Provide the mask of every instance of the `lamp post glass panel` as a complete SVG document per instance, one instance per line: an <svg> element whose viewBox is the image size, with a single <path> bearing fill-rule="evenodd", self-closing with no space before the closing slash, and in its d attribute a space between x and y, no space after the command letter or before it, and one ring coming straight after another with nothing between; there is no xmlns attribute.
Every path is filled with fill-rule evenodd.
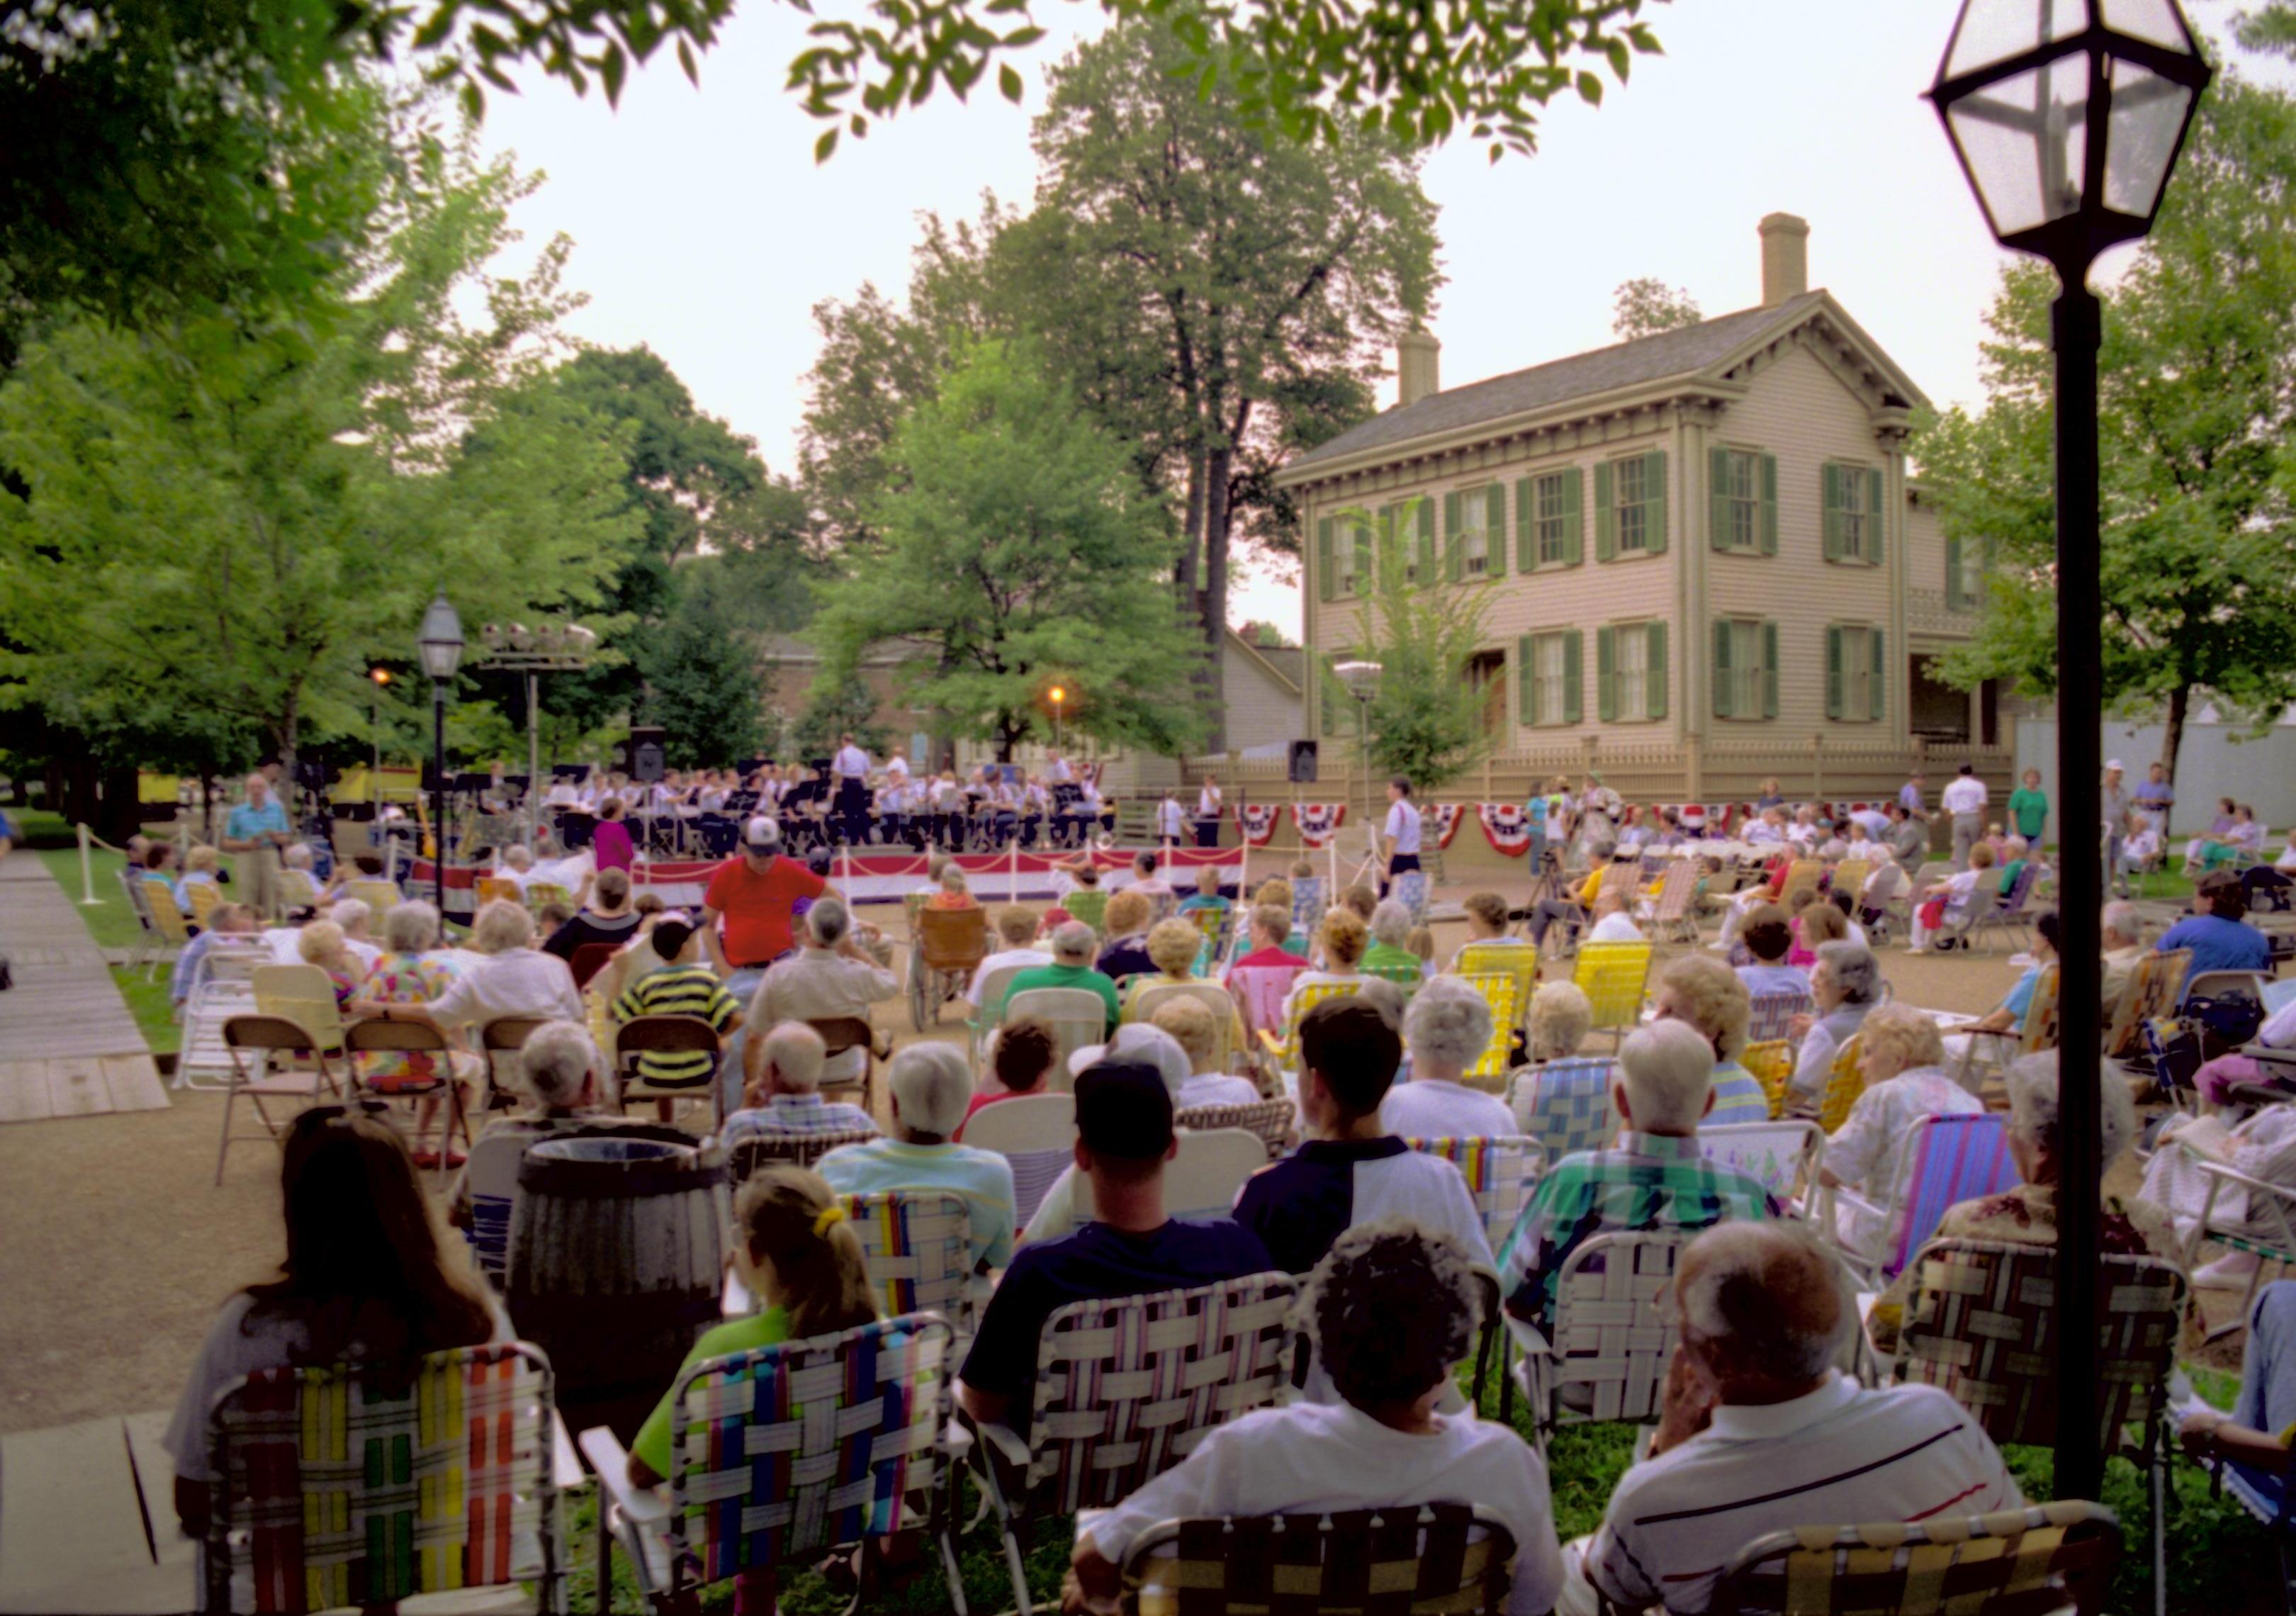
<svg viewBox="0 0 2296 1616"><path fill-rule="evenodd" d="M434 898L442 916L445 913L444 874L447 854L447 796L444 745L444 726L448 685L457 670L465 643L458 614L441 591L426 610L420 629L418 649L422 667L433 682L434 712L433 849L434 855Z"/></svg>
<svg viewBox="0 0 2296 1616"><path fill-rule="evenodd" d="M1370 783L1368 710L1376 694L1383 668L1378 661L1357 660L1340 663L1332 670L1357 704L1358 762L1366 793L1365 810L1365 828L1375 857L1378 846L1376 829L1373 822L1377 821L1376 796Z"/></svg>
<svg viewBox="0 0 2296 1616"><path fill-rule="evenodd" d="M2095 1415L2100 1139L2098 1090L2103 869L2100 531L2098 508L2097 360L2102 308L2086 281L2100 251L2148 234L2210 69L2175 0L1964 0L1930 96L1997 241L2052 262L2062 285L2054 308L2059 770L2068 834L2061 849L2060 1053L2062 1161L2058 1192L2059 1412L2054 1490L2059 1497L2096 1498L2103 1472Z"/></svg>

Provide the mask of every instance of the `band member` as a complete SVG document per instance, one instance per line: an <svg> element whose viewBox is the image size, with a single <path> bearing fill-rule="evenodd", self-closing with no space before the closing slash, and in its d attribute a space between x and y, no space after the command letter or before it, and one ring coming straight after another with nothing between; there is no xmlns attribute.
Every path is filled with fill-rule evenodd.
<svg viewBox="0 0 2296 1616"><path fill-rule="evenodd" d="M840 734L839 748L832 759L831 772L834 782L836 815L840 824L846 842L857 845L865 841L867 833L868 778L872 767L866 752L857 745L852 734Z"/></svg>
<svg viewBox="0 0 2296 1616"><path fill-rule="evenodd" d="M1408 871L1420 871L1422 816L1411 799L1411 785L1405 777L1398 775L1391 778L1388 790L1391 806L1383 828L1382 837L1386 857L1386 875L1381 884L1381 895L1385 896L1395 876Z"/></svg>
<svg viewBox="0 0 2296 1616"><path fill-rule="evenodd" d="M1168 788L1159 804L1157 813L1158 835L1163 849L1168 853L1177 849L1184 832L1185 811L1176 788Z"/></svg>
<svg viewBox="0 0 2296 1616"><path fill-rule="evenodd" d="M1221 788L1214 776L1207 775L1200 788L1195 823L1196 845L1200 848L1214 848L1218 847L1224 798Z"/></svg>

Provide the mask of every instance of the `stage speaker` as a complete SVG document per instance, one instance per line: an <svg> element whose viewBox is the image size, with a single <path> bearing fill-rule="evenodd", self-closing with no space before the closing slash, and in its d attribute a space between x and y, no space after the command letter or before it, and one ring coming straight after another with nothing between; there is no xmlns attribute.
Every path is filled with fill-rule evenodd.
<svg viewBox="0 0 2296 1616"><path fill-rule="evenodd" d="M624 770L635 780L650 783L660 781L664 775L666 765L664 731L659 727L633 727L624 748Z"/></svg>
<svg viewBox="0 0 2296 1616"><path fill-rule="evenodd" d="M1288 781L1293 783L1314 783L1317 781L1318 760L1318 742L1312 740L1296 740L1290 743L1288 759Z"/></svg>

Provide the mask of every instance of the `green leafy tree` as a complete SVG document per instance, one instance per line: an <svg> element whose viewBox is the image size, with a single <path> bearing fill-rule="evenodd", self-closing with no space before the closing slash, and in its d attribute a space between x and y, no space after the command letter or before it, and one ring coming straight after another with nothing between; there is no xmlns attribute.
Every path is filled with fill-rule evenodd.
<svg viewBox="0 0 2296 1616"><path fill-rule="evenodd" d="M815 685L790 733L796 758L811 759L833 755L841 734L852 734L857 744L873 756L883 756L894 736L878 719L879 703L875 692L857 674L834 677Z"/></svg>
<svg viewBox="0 0 2296 1616"><path fill-rule="evenodd" d="M912 706L949 713L958 731L994 743L1002 758L1032 734L1050 734L1037 704L1039 682L1054 669L1087 669L1070 723L1105 740L1177 751L1199 731L1186 693L1196 656L1168 593L1173 551L1156 507L1142 492L1123 448L1095 426L1025 344L988 343L964 352L932 400L918 406L898 431L889 457L898 481L879 512L883 551L825 587L810 632L825 660L816 690L831 693L855 677L865 650L888 643L914 653L899 677Z"/></svg>
<svg viewBox="0 0 2296 1616"><path fill-rule="evenodd" d="M2109 702L2161 710L2167 726L2161 761L2172 770L2194 701L2204 694L2229 711L2267 722L2296 698L2296 98L2223 74L2205 100L2156 224L2128 272L2106 294L2099 374L2105 697ZM1915 447L1949 536L1989 555L1988 603L1976 639L1944 660L1946 677L1965 685L1999 677L2041 693L2054 689L2052 300L2055 279L2046 267L2021 264L2005 271L1983 349L1988 405L1975 415L1957 410L1925 424Z"/></svg>
<svg viewBox="0 0 2296 1616"><path fill-rule="evenodd" d="M559 284L566 245L554 242L524 279L488 281L482 321L466 322L456 299L507 241L506 212L528 186L504 162L482 166L468 136L453 144L401 129L390 187L335 289L338 312L321 327L186 317L162 340L91 321L67 325L29 347L0 390L0 461L24 492L0 504L0 699L99 735L133 714L147 727L246 726L291 766L306 732L364 736L369 732L370 657L406 658L425 600L445 587L468 622L592 608L628 548L635 523L613 496L621 452L611 430L540 381L566 298Z"/></svg>
<svg viewBox="0 0 2296 1616"><path fill-rule="evenodd" d="M1323 710L1359 746L1368 733L1368 763L1378 775L1401 775L1421 792L1439 788L1479 762L1490 747L1483 720L1484 690L1468 675L1472 657L1482 642L1490 595L1483 589L1427 588L1410 578L1403 544L1386 535L1375 547L1373 587L1363 605L1356 644L1332 654L1323 673ZM1362 705L1329 668L1349 660L1377 662L1381 669L1374 698ZM1395 533L1414 532L1415 499L1396 521ZM1343 521L1374 524L1374 513L1360 510L1343 514Z"/></svg>
<svg viewBox="0 0 2296 1616"><path fill-rule="evenodd" d="M645 716L664 729L667 759L672 767L717 767L758 752L765 740L763 682L758 661L748 636L735 630L704 587L688 587L676 609L644 648Z"/></svg>
<svg viewBox="0 0 2296 1616"><path fill-rule="evenodd" d="M1638 277L1621 283L1614 292L1613 333L1623 342L1701 323L1702 316L1696 301L1685 289L1671 287L1653 277Z"/></svg>
<svg viewBox="0 0 2296 1616"><path fill-rule="evenodd" d="M1280 627L1272 623L1253 620L1247 622L1237 630L1239 636L1250 644L1262 648L1289 649L1297 648L1297 642L1289 637Z"/></svg>

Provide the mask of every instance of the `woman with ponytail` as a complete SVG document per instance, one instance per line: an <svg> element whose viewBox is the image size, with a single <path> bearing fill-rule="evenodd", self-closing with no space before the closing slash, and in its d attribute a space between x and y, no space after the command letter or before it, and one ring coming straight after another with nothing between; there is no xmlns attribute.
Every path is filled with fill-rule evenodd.
<svg viewBox="0 0 2296 1616"><path fill-rule="evenodd" d="M861 1243L836 1195L818 1175L795 1167L766 1167L751 1176L735 1197L734 1216L739 1235L733 1261L748 1291L766 1305L756 1314L714 1327L700 1337L630 1448L629 1477L636 1485L653 1487L668 1478L680 1416L675 1402L678 1386L697 1363L794 1340L836 1334L878 1318Z"/></svg>

